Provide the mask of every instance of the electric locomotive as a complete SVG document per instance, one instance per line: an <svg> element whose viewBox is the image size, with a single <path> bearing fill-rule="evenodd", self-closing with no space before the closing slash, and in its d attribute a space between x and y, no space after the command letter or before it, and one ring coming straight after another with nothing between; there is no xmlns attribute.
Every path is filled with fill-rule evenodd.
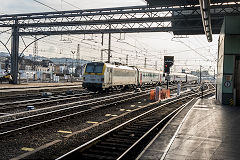
<svg viewBox="0 0 240 160"><path fill-rule="evenodd" d="M114 88L120 88L132 86L136 86L138 81L137 80L137 70L135 67L131 67L119 65L115 65L101 62L91 62L93 63L88 63L85 68L85 71L83 77L83 87L93 91L104 90Z"/></svg>

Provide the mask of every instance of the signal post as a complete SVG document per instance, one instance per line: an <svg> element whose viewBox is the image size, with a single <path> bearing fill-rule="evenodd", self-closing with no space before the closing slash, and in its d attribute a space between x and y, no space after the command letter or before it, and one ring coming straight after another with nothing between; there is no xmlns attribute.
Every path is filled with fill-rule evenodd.
<svg viewBox="0 0 240 160"><path fill-rule="evenodd" d="M169 73L170 75L170 67L172 67L174 63L174 56L164 56L164 72L165 78L167 81L167 90L169 88L169 84L170 78Z"/></svg>

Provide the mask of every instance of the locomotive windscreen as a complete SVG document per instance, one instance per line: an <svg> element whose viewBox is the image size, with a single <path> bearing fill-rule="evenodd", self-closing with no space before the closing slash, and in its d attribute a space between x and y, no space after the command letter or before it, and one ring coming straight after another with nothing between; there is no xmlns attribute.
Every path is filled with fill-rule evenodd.
<svg viewBox="0 0 240 160"><path fill-rule="evenodd" d="M88 63L86 67L86 68L85 72L90 73L102 73L103 68L104 64L105 63Z"/></svg>

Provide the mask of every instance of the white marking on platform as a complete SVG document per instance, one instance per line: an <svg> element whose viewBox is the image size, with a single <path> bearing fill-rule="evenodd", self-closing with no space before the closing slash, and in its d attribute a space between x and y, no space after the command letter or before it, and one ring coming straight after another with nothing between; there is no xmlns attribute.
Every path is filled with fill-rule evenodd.
<svg viewBox="0 0 240 160"><path fill-rule="evenodd" d="M192 108L195 110L210 110L207 108Z"/></svg>
<svg viewBox="0 0 240 160"><path fill-rule="evenodd" d="M107 117L112 115L110 114L105 114L106 117L107 115Z"/></svg>
<svg viewBox="0 0 240 160"><path fill-rule="evenodd" d="M194 105L194 107L200 107L205 108L203 107L207 108L209 106L205 105Z"/></svg>
<svg viewBox="0 0 240 160"><path fill-rule="evenodd" d="M110 115L113 117L119 116L117 115Z"/></svg>
<svg viewBox="0 0 240 160"><path fill-rule="evenodd" d="M120 109L120 111L125 111L125 109Z"/></svg>
<svg viewBox="0 0 240 160"><path fill-rule="evenodd" d="M135 105L131 105L131 107L135 107Z"/></svg>
<svg viewBox="0 0 240 160"><path fill-rule="evenodd" d="M138 102L139 104L143 102Z"/></svg>
<svg viewBox="0 0 240 160"><path fill-rule="evenodd" d="M133 110L126 110L127 112L131 112Z"/></svg>

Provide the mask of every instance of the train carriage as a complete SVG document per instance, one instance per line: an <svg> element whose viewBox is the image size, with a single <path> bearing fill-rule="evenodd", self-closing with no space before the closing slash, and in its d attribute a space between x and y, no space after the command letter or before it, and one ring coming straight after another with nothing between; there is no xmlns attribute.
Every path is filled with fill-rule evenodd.
<svg viewBox="0 0 240 160"><path fill-rule="evenodd" d="M141 86L145 84L160 84L163 78L163 73L159 71L155 70L142 69L138 69L139 75L138 73L139 79L138 77L139 81L139 85Z"/></svg>
<svg viewBox="0 0 240 160"><path fill-rule="evenodd" d="M147 84L157 84L164 83L165 81L165 77L164 77L162 72L155 70L136 68L138 67L132 67L120 65L116 65L107 63L99 62L91 62L86 65L85 70L83 77L83 87L93 91L104 90L110 89L113 88L119 88L130 87L143 86ZM195 76L189 74L181 73L172 73L168 76L170 76L170 82L174 83L179 82L197 82L198 78Z"/></svg>
<svg viewBox="0 0 240 160"><path fill-rule="evenodd" d="M172 82L174 83L183 82L187 82L187 75L184 73L172 73L173 76L171 77L173 77Z"/></svg>

